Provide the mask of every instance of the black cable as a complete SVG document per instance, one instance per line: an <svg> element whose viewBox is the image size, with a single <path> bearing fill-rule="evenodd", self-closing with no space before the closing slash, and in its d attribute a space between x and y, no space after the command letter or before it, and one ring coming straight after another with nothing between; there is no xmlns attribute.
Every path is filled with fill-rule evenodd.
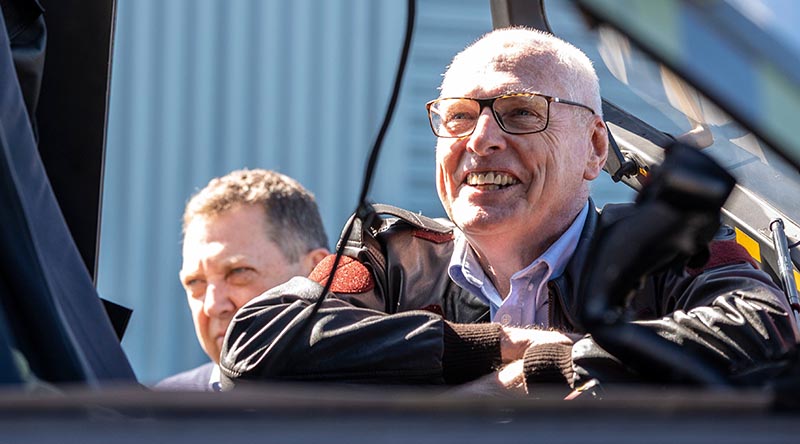
<svg viewBox="0 0 800 444"><path fill-rule="evenodd" d="M367 218L374 212L367 199L374 172L385 135L390 125L398 99L412 40L415 15L415 0L407 0L407 24L403 47L395 78L393 90L382 125L372 147L367 163L357 206L355 210L356 215L363 220ZM322 294L315 303L316 309L312 312L312 316L316 313L324 298L331 286L347 240L350 236L356 218L351 218L345 231L340 240L332 268Z"/></svg>
<svg viewBox="0 0 800 444"><path fill-rule="evenodd" d="M329 276L321 293L311 308L311 312L293 332L292 336L285 340L292 341L297 339L298 335L307 329L321 307L332 285L335 275L354 225L356 217L363 220L368 219L375 213L367 199L370 187L384 137L390 125L398 99L412 40L415 17L415 0L407 0L407 23L403 47L395 78L393 90L382 125L377 135L371 150L366 167L358 202L355 212L356 216L350 219L346 228L340 239L339 243ZM274 356L273 360L279 358Z"/></svg>

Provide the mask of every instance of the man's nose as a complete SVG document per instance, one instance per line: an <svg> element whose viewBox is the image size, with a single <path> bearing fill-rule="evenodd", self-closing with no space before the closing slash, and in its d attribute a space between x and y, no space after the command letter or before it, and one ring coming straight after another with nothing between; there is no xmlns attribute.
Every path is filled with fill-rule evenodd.
<svg viewBox="0 0 800 444"><path fill-rule="evenodd" d="M211 317L222 317L227 314L234 311L234 306L227 293L225 284L215 284L211 283L207 286L204 301L204 310L206 314Z"/></svg>
<svg viewBox="0 0 800 444"><path fill-rule="evenodd" d="M482 156L486 155L503 148L505 143L504 132L500 127L490 107L486 106L481 112L473 132L468 138L466 147L470 151Z"/></svg>

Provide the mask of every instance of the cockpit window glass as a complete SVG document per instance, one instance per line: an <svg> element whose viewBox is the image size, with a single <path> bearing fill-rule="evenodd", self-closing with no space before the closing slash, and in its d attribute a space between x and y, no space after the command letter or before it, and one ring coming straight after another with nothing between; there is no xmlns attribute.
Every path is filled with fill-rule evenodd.
<svg viewBox="0 0 800 444"><path fill-rule="evenodd" d="M602 26L592 30L586 27L575 6L568 2L546 1L545 6L547 18L553 32L583 50L592 60L600 78L601 92L604 98L653 127L709 154L735 176L738 183L774 206L793 220L800 220L800 179L800 173L767 145L741 126L702 94L684 82L681 78L640 51L624 36L612 29Z"/></svg>
<svg viewBox="0 0 800 444"><path fill-rule="evenodd" d="M726 2L757 26L764 30L784 44L786 48L794 53L795 58L800 58L800 33L797 25L800 21L800 4L795 0L726 0Z"/></svg>

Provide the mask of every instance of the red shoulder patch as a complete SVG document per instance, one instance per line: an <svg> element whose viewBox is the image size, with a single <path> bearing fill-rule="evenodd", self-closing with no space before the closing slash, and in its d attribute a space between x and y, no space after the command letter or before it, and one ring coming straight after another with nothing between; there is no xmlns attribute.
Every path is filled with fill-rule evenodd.
<svg viewBox="0 0 800 444"><path fill-rule="evenodd" d="M720 240L709 243L709 259L701 268L687 268L687 272L692 276L696 276L708 269L720 266L741 263L748 263L758 270L759 264L749 254L746 249L734 240Z"/></svg>
<svg viewBox="0 0 800 444"><path fill-rule="evenodd" d="M453 240L454 236L452 232L445 233L441 233L427 230L419 229L415 229L412 233L414 237L423 239L439 244L447 242Z"/></svg>
<svg viewBox="0 0 800 444"><path fill-rule="evenodd" d="M374 288L374 281L372 276L368 269L362 264L356 260L348 256L342 256L338 265L330 290L336 293L354 294L368 291ZM308 277L313 280L324 286L329 276L336 256L332 254L322 260L313 270Z"/></svg>

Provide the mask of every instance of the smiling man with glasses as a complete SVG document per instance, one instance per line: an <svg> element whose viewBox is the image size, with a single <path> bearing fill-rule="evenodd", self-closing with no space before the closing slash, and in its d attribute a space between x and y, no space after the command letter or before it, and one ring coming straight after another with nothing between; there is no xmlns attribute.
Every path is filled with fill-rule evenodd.
<svg viewBox="0 0 800 444"><path fill-rule="evenodd" d="M399 219L383 220L348 243L362 247L354 257L346 258L318 314L309 309L329 275L330 261L323 261L310 279L296 278L245 306L235 317L220 361L225 385L249 379L287 379L416 384L462 384L481 393L496 389L535 393L540 383L560 383L567 393L599 382L662 381L667 375L637 373L598 346L580 325L582 270L597 227L625 214L622 207L600 214L589 197L589 183L600 174L608 153L608 134L603 120L598 80L590 60L576 48L548 34L521 28L494 30L457 55L445 73L439 98L426 104L431 127L437 137L436 168L438 196L453 226L396 211ZM630 298L630 320L706 358L732 378L763 367L792 351L796 333L783 297L767 275L755 268L744 250L730 240L725 254L699 270L669 269L652 274Z"/></svg>

